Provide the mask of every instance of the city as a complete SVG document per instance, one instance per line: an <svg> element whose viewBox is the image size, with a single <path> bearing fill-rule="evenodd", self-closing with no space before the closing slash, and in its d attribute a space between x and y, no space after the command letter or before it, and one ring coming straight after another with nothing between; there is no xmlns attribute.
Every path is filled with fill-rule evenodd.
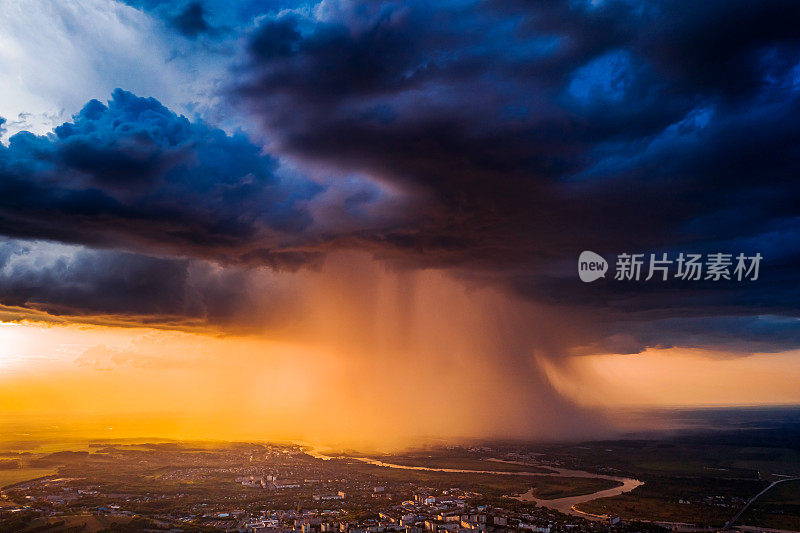
<svg viewBox="0 0 800 533"><path fill-rule="evenodd" d="M0 494L0 531L230 531L262 533L311 532L371 533L482 532L529 531L540 533L610 531L715 531L738 528L742 531L792 529L800 525L800 508L795 501L800 481L800 451L792 441L800 428L797 412L790 412L789 427L767 429L760 442L752 442L764 429L730 432L687 432L678 437L655 435L643 438L599 442L536 444L500 442L437 446L367 457L351 452L325 453L304 443L146 442L122 441L40 445L61 451L41 451L29 441L29 451L9 451L23 442L4 442L0 480L5 485ZM738 520L730 521L754 495L783 484L785 501L770 506L759 500ZM9 474L39 476L15 484Z"/></svg>

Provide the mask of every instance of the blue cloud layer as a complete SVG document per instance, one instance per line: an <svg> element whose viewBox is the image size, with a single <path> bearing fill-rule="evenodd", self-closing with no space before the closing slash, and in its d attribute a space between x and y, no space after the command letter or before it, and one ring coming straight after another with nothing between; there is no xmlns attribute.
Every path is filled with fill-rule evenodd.
<svg viewBox="0 0 800 533"><path fill-rule="evenodd" d="M296 266L309 259L306 254L278 249L288 244L302 242L303 231L313 222L305 204L323 191L322 186L302 178L280 179L276 176L277 162L241 134L230 134L171 112L153 98L140 98L118 89L106 105L93 99L71 121L60 126L50 136L38 136L25 132L12 136L7 147L0 147L0 231L7 235L113 247L158 250L176 254L203 256L225 261L247 261L249 257L278 266Z"/></svg>

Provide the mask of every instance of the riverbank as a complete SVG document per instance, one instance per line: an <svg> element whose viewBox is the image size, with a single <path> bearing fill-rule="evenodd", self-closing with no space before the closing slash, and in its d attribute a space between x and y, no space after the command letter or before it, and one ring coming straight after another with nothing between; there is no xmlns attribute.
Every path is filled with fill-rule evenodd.
<svg viewBox="0 0 800 533"><path fill-rule="evenodd" d="M534 502L540 506L556 510L566 514L597 520L603 519L604 516L586 513L574 509L575 505L601 498L612 497L632 490L642 485L642 481L635 479L594 473L585 471L515 462L498 459L489 459L499 463L527 466L540 471L535 472L498 470L484 470L453 468L442 468L393 463L367 457L359 457L347 456L348 460L355 460L376 466L404 470L457 473L487 474L507 476L582 478L603 479L618 482L619 486L578 495L548 499L536 497L533 487L524 493L509 497L519 501ZM328 455L315 448L311 448L305 452L313 457L325 460L333 460L334 456ZM546 473L540 472L544 468L550 471Z"/></svg>

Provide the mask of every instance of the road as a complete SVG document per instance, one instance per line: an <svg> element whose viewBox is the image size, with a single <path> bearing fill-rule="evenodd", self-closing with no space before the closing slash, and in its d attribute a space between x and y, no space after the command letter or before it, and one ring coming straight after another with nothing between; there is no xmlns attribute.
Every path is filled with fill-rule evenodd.
<svg viewBox="0 0 800 533"><path fill-rule="evenodd" d="M800 477L793 477L789 478L786 478L772 482L770 485L757 494L747 502L745 506L732 518L725 524L724 529L728 529L734 525L745 512L757 499L770 490L775 486L781 483L788 481L800 480Z"/></svg>

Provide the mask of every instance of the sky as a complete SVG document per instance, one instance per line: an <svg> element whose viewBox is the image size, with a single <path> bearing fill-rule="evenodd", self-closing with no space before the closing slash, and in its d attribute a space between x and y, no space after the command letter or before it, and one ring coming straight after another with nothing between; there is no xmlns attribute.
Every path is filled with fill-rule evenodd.
<svg viewBox="0 0 800 533"><path fill-rule="evenodd" d="M421 438L503 437L549 439L600 436L616 430L616 409L635 406L800 404L800 186L795 174L800 162L800 4L791 0L679 2L666 0L296 1L10 0L0 3L0 288L0 413L9 417L51 417L67 422L102 417L120 432L193 438L295 438L360 447L397 447ZM731 254L730 278L680 279L675 271L681 254ZM667 278L616 279L620 254L642 254L645 275L652 258L671 258ZM606 276L586 284L578 275L578 256L588 249L609 261ZM758 275L736 279L737 255L760 258Z"/></svg>

